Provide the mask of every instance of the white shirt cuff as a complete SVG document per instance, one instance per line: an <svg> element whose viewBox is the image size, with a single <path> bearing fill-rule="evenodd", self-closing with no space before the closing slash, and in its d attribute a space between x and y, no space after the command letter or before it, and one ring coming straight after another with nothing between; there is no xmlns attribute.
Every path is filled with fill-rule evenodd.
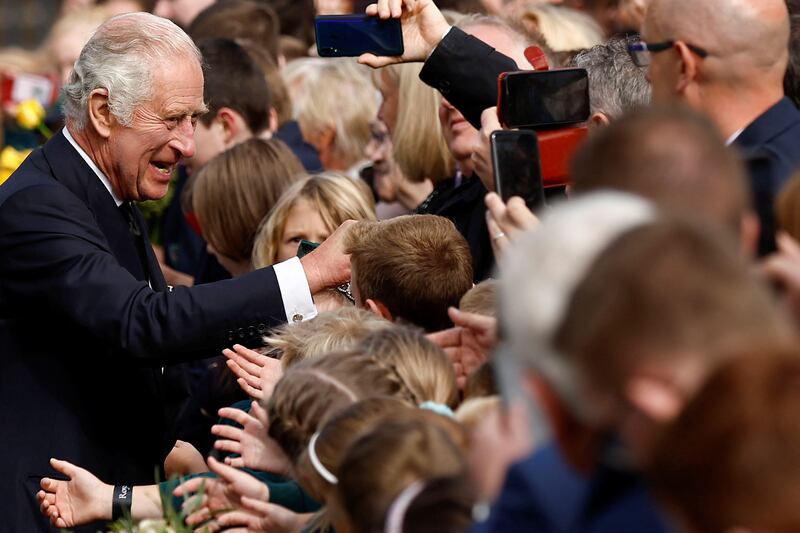
<svg viewBox="0 0 800 533"><path fill-rule="evenodd" d="M448 27L443 33L440 39L439 44L448 35L452 28L452 26L448 26ZM438 46L438 43L437 46L433 48L426 59L430 57Z"/></svg>
<svg viewBox="0 0 800 533"><path fill-rule="evenodd" d="M313 319L317 314L305 273L299 258L295 257L273 266L281 294L288 323Z"/></svg>

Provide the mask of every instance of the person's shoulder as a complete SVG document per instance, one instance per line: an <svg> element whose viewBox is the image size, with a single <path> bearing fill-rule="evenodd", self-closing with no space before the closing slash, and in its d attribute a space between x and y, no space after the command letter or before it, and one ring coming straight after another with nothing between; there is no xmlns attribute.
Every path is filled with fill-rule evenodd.
<svg viewBox="0 0 800 533"><path fill-rule="evenodd" d="M19 194L23 191L34 188L43 187L67 190L58 183L54 176L47 171L46 166L42 165L40 150L35 150L20 166L0 187L0 207L9 199Z"/></svg>

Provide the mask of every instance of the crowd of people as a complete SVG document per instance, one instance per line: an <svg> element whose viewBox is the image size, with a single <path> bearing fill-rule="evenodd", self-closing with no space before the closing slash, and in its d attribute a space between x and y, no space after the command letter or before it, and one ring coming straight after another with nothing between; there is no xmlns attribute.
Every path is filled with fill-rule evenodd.
<svg viewBox="0 0 800 533"><path fill-rule="evenodd" d="M779 533L800 531L800 383L800 4L794 0L313 0L65 0L64 11L40 50L0 49L0 75L11 80L33 74L61 80L60 98L50 103L37 133L13 123L16 102L3 102L3 142L36 149L0 186L0 478L0 531L202 531L384 533L419 532L614 532ZM547 205L534 211L520 198L503 199L496 192L490 138L501 127L496 106L500 73L543 68L586 68L590 103L586 137L568 157L568 183L546 188ZM314 15L353 13L401 21L403 56L316 57Z"/></svg>

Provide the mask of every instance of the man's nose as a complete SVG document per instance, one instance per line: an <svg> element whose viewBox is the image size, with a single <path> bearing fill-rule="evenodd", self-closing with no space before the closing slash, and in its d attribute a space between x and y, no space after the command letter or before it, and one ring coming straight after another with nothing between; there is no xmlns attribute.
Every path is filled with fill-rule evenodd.
<svg viewBox="0 0 800 533"><path fill-rule="evenodd" d="M183 158L189 158L193 157L195 153L194 128L191 118L186 117L175 130L175 136L171 143L172 147L178 150Z"/></svg>

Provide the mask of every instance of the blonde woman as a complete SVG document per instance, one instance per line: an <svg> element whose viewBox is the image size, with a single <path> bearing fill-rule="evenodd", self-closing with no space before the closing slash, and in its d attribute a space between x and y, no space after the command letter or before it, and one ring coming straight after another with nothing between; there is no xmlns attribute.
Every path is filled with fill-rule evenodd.
<svg viewBox="0 0 800 533"><path fill-rule="evenodd" d="M349 59L314 58L298 58L285 66L282 73L292 99L294 119L299 123L303 138L317 149L324 170L344 172L352 177L357 177L364 160L364 150L371 137L369 126L377 111L378 95L371 83L366 68Z"/></svg>
<svg viewBox="0 0 800 533"><path fill-rule="evenodd" d="M345 220L375 220L375 207L371 192L364 182L341 174L325 173L304 178L292 185L281 197L261 224L255 238L252 259L254 268L271 265L296 256L301 239L321 244Z"/></svg>
<svg viewBox="0 0 800 533"><path fill-rule="evenodd" d="M405 178L412 183L431 183L427 187L418 189L420 203L429 194L435 184L453 175L455 162L444 139L441 124L438 117L438 110L440 98L436 90L423 83L418 77L423 64L408 63L387 66L374 73L373 79L382 96L382 101L377 118L385 123L392 140L394 159ZM426 195L420 194L424 189L428 189Z"/></svg>

